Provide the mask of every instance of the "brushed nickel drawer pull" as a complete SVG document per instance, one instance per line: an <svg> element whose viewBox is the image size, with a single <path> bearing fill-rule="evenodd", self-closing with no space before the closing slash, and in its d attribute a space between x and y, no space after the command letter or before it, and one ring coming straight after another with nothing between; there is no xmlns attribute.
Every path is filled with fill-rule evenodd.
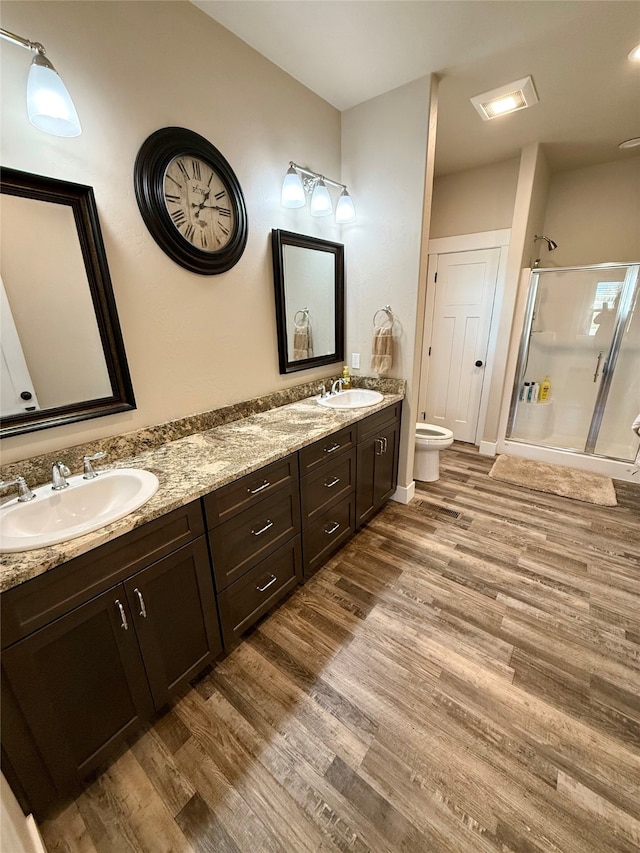
<svg viewBox="0 0 640 853"><path fill-rule="evenodd" d="M121 626L124 630L128 630L128 624L123 606L117 598L115 601L116 606L118 607L121 619Z"/></svg>
<svg viewBox="0 0 640 853"><path fill-rule="evenodd" d="M334 443L333 445L329 447L325 447L322 452L329 454L334 452L340 448L342 446L338 443Z"/></svg>
<svg viewBox="0 0 640 853"><path fill-rule="evenodd" d="M249 494L254 495L262 491L270 486L272 484L268 480L264 480L262 485L254 489L248 488L247 491Z"/></svg>
<svg viewBox="0 0 640 853"><path fill-rule="evenodd" d="M266 523L260 530L251 530L252 535L257 537L265 532L273 526L274 522L268 519Z"/></svg>
<svg viewBox="0 0 640 853"><path fill-rule="evenodd" d="M337 531L340 527L340 523L334 521L331 528L325 528L324 531L327 535L331 535Z"/></svg>
<svg viewBox="0 0 640 853"><path fill-rule="evenodd" d="M271 579L263 586L257 586L257 590L262 593L263 592L267 590L271 585L277 581L277 577L275 575L271 575Z"/></svg>
<svg viewBox="0 0 640 853"><path fill-rule="evenodd" d="M375 443L377 448L375 452L375 454L379 456L383 454L383 440L380 438L376 438Z"/></svg>
<svg viewBox="0 0 640 853"><path fill-rule="evenodd" d="M139 615L144 618L148 617L147 614L146 608L143 597L139 589L135 587L134 592L138 598L140 608Z"/></svg>
<svg viewBox="0 0 640 853"><path fill-rule="evenodd" d="M324 486L328 488L332 488L333 487L340 482L340 478L336 477L334 477L334 479L330 482L326 482L325 481Z"/></svg>
<svg viewBox="0 0 640 853"><path fill-rule="evenodd" d="M388 441L387 437L382 437L381 441L383 442L383 451L381 452L386 453L387 451Z"/></svg>

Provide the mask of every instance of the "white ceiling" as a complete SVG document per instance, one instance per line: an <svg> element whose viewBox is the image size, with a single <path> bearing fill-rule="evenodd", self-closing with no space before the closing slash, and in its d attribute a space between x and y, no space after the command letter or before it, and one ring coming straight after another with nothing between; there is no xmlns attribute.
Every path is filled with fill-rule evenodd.
<svg viewBox="0 0 640 853"><path fill-rule="evenodd" d="M436 168L439 175L517 156L524 145L537 141L544 143L553 169L568 169L638 155L639 149L620 151L617 143L640 134L640 63L630 64L626 55L640 40L640 3L635 0L191 0L198 7L335 107L342 111L432 72L441 76ZM541 102L531 108L483 123L468 98L526 76L532 75Z"/></svg>

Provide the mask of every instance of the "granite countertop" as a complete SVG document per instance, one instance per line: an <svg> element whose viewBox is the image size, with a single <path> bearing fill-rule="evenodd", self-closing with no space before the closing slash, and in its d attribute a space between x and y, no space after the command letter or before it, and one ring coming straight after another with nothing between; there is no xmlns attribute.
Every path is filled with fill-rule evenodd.
<svg viewBox="0 0 640 853"><path fill-rule="evenodd" d="M118 460L111 468L131 467L148 469L156 474L160 482L159 490L145 505L123 518L84 536L57 545L29 551L1 555L0 592L10 589L138 527L328 435L404 399L402 393L386 393L382 402L371 407L348 410L336 410L318 405L314 397L298 401L172 441L154 449Z"/></svg>

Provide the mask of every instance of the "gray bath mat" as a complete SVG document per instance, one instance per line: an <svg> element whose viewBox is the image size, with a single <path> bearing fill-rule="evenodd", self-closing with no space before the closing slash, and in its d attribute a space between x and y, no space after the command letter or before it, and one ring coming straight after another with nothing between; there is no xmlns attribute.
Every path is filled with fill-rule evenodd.
<svg viewBox="0 0 640 853"><path fill-rule="evenodd" d="M505 455L499 455L489 474L491 478L521 486L538 491L547 492L577 500L605 506L616 506L617 502L615 490L612 479L606 476L594 474L571 468Z"/></svg>

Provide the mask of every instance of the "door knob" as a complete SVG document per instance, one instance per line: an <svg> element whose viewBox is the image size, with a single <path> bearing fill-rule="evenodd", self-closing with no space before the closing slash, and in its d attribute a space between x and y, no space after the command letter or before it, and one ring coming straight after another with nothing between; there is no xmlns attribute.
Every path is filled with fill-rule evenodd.
<svg viewBox="0 0 640 853"><path fill-rule="evenodd" d="M24 391L20 393L20 395L21 399L27 401L27 400L31 400L33 395L28 391Z"/></svg>
<svg viewBox="0 0 640 853"><path fill-rule="evenodd" d="M477 367L481 367L483 366L483 362L481 360L477 360L475 363L476 368Z"/></svg>

